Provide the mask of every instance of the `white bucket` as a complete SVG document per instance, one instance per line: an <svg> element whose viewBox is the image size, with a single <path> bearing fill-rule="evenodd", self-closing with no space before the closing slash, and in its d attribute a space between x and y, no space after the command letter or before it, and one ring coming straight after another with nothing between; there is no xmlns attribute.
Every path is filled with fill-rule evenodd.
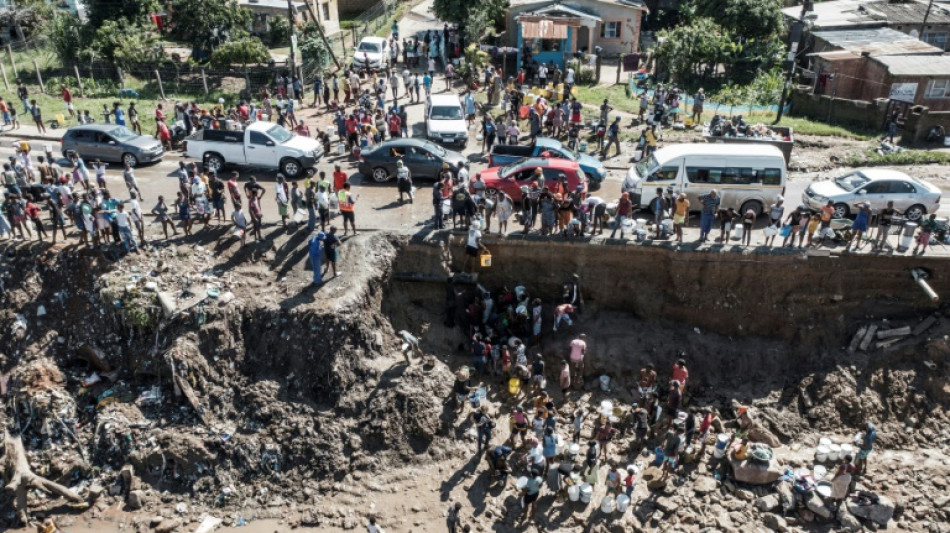
<svg viewBox="0 0 950 533"><path fill-rule="evenodd" d="M633 220L629 218L625 218L622 223L622 227L624 231L634 231L636 224Z"/></svg>
<svg viewBox="0 0 950 533"><path fill-rule="evenodd" d="M609 416L613 414L614 404L612 400L607 399L600 402L600 413L606 415L604 416ZM608 376L601 376L601 380L602 379Z"/></svg>
<svg viewBox="0 0 950 533"><path fill-rule="evenodd" d="M843 459L845 457L850 455L853 459L854 453L854 448L851 444L847 443L843 443L841 446L840 454L839 458Z"/></svg>
<svg viewBox="0 0 950 533"><path fill-rule="evenodd" d="M572 456L577 456L580 452L580 445L576 443L572 443L569 447L568 450L568 454Z"/></svg>
<svg viewBox="0 0 950 533"><path fill-rule="evenodd" d="M590 503L593 493L593 488L590 484L584 483L580 488L580 498L583 503Z"/></svg>
<svg viewBox="0 0 950 533"><path fill-rule="evenodd" d="M624 513L630 505L630 498L624 494L622 494L616 497L616 510L621 513Z"/></svg>
<svg viewBox="0 0 950 533"><path fill-rule="evenodd" d="M568 486L568 496L570 501L575 502L580 499L580 494L581 490L580 486L576 485Z"/></svg>
<svg viewBox="0 0 950 533"><path fill-rule="evenodd" d="M600 382L600 386L601 390L606 392L610 390L610 377L606 375L603 375L599 377Z"/></svg>
<svg viewBox="0 0 950 533"><path fill-rule="evenodd" d="M841 454L841 446L838 444L831 444L829 448L828 460L831 462L834 462L838 460Z"/></svg>
<svg viewBox="0 0 950 533"><path fill-rule="evenodd" d="M819 465L815 465L813 469L813 476L816 481L819 481L823 479L827 473L826 467Z"/></svg>
<svg viewBox="0 0 950 533"><path fill-rule="evenodd" d="M332 125L328 125L326 131L327 136L331 138L333 138L336 134L337 130L336 126Z"/></svg>
<svg viewBox="0 0 950 533"><path fill-rule="evenodd" d="M518 490L524 489L527 485L528 481L528 478L524 476L520 477L519 477L516 483L516 486Z"/></svg>
<svg viewBox="0 0 950 533"><path fill-rule="evenodd" d="M636 223L638 228L643 228L644 230L647 226L649 220L645 219L639 218L641 219L636 219Z"/></svg>
<svg viewBox="0 0 950 533"><path fill-rule="evenodd" d="M827 446L819 445L815 451L815 462L819 463L823 463L827 461L830 450Z"/></svg>
<svg viewBox="0 0 950 533"><path fill-rule="evenodd" d="M605 514L611 514L616 508L616 501L612 495L606 495L603 499L601 505L601 511Z"/></svg>
<svg viewBox="0 0 950 533"><path fill-rule="evenodd" d="M337 144L337 153L340 155L344 155L346 152L346 148L345 143L341 142Z"/></svg>
<svg viewBox="0 0 950 533"><path fill-rule="evenodd" d="M819 446L822 446L829 447L832 443L831 439L823 437L819 439Z"/></svg>
<svg viewBox="0 0 950 533"><path fill-rule="evenodd" d="M918 224L911 222L906 222L904 225L904 233L901 238L900 247L906 249L911 247L913 243L914 237Z"/></svg>
<svg viewBox="0 0 950 533"><path fill-rule="evenodd" d="M672 233L674 229L674 224L672 219L668 218L665 218L661 223L662 229L668 233Z"/></svg>
<svg viewBox="0 0 950 533"><path fill-rule="evenodd" d="M648 232L646 229L637 229L636 232L636 240L641 242L645 240L647 236Z"/></svg>

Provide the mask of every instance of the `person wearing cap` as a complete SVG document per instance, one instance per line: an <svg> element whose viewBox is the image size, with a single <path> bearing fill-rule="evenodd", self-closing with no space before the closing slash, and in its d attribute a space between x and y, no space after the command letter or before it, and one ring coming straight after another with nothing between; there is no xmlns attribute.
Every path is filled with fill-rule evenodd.
<svg viewBox="0 0 950 533"><path fill-rule="evenodd" d="M858 210L854 221L852 225L852 237L846 246L845 251L850 251L851 245L856 243L856 249L862 248L862 239L865 233L868 229L871 211L869 202L863 201L858 206Z"/></svg>

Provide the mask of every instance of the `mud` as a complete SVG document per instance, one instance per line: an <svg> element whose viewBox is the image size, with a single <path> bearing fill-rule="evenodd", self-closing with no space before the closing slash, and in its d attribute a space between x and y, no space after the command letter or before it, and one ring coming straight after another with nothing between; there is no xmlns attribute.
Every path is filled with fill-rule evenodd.
<svg viewBox="0 0 950 533"><path fill-rule="evenodd" d="M301 242L288 241L276 248L235 250L219 240L168 247L115 264L89 252L42 253L28 245L6 246L0 270L0 365L6 401L0 422L21 432L36 472L89 494L100 494L83 519L101 520L124 508L124 490L144 490L144 511L193 522L210 510L233 525L241 516L330 530L355 527L371 514L412 530L432 530L441 520L438 504L464 490L476 499L492 498L476 523L506 531L514 529L510 498L490 497L482 477L466 482L473 447L466 422L454 416L450 391L454 369L468 362L460 331L443 326L444 279L461 265L461 239L374 234L348 240L341 266L344 276L313 289ZM490 290L522 283L544 299L547 328L562 280L579 273L586 305L574 331L545 332L540 349L552 370L565 355L566 343L580 330L590 336L589 378L609 374L615 384L610 396L624 403L632 401L631 377L647 360L666 370L680 356L691 362L691 403L729 412L735 402L754 404L764 425L788 445L813 445L820 433L852 433L869 419L879 422L881 446L918 449L948 446L947 417L950 324L943 308L924 298L907 273L912 266L929 269L935 291L946 295L950 284L939 259L850 257L677 251L659 247L563 244L511 238L490 243L494 263L477 280ZM914 326L934 312L941 317L931 329L885 348L851 353L844 349L862 323ZM420 336L427 361L405 365L396 332L403 329ZM517 400L495 389L488 399L500 424ZM62 513L61 503L32 495L30 513ZM176 311L165 313L155 291L174 296ZM134 471L132 487L122 485L119 471L130 464ZM937 488L924 479L914 494L925 495ZM361 497L369 491L377 504L367 508ZM11 515L3 512L0 525L15 526ZM588 390L583 401L598 402L597 391ZM913 518L906 525L923 528L924 518ZM13 505L5 494L0 503L6 511Z"/></svg>

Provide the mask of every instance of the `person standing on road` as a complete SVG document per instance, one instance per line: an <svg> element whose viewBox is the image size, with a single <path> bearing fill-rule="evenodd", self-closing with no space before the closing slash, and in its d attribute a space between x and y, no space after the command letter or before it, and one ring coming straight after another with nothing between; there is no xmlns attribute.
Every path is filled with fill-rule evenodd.
<svg viewBox="0 0 950 533"><path fill-rule="evenodd" d="M397 187L399 194L399 201L401 205L404 201L404 195L405 193L408 197L410 205L413 201L412 183L411 174L409 169L401 159L397 163L396 175L397 181Z"/></svg>
<svg viewBox="0 0 950 533"><path fill-rule="evenodd" d="M322 274L324 277L332 267L333 273L333 277L336 278L339 274L337 270L338 250L341 243L340 239L336 236L337 228L331 225L328 233L326 233L323 245L324 249L325 265Z"/></svg>
<svg viewBox="0 0 950 533"><path fill-rule="evenodd" d="M344 183L344 189L337 192L340 212L343 220L344 230L343 236L346 236L348 232L347 225L351 226L354 236L358 234L355 225L355 203L356 199L351 193L351 183Z"/></svg>
<svg viewBox="0 0 950 533"><path fill-rule="evenodd" d="M159 196L156 206L152 209L151 213L155 215L157 219L162 225L162 227L166 241L169 237L167 232L169 226L172 228L174 237L178 235L177 230L168 213L169 209L165 203L163 196Z"/></svg>
<svg viewBox="0 0 950 533"><path fill-rule="evenodd" d="M431 95L432 79L431 74L427 72L423 77L422 81L427 99Z"/></svg>
<svg viewBox="0 0 950 533"><path fill-rule="evenodd" d="M894 208L894 204L893 201L888 201L886 207L881 210L878 220L878 232L876 239L875 249L879 251L883 251L884 247L888 246L887 239L893 218L897 212Z"/></svg>
<svg viewBox="0 0 950 533"><path fill-rule="evenodd" d="M123 245L127 254L133 251L137 254L139 253L138 246L134 238L129 213L125 212L125 208L124 204L120 202L117 206L117 210L115 214L115 219Z"/></svg>
<svg viewBox="0 0 950 533"><path fill-rule="evenodd" d="M184 233L187 237L191 235L191 222L190 205L188 199L180 190L177 194L177 199L175 203L179 218L181 221Z"/></svg>
<svg viewBox="0 0 950 533"><path fill-rule="evenodd" d="M707 239L712 229L712 225L720 204L720 199L716 190L711 190L708 194L700 196L699 200L702 205L701 214L701 228L699 242L705 242Z"/></svg>
<svg viewBox="0 0 950 533"><path fill-rule="evenodd" d="M614 227L610 236L611 240L616 234L619 228L620 232L620 238L624 239L624 222L630 217L632 210L632 204L629 198L629 193L623 192L619 201L618 201Z"/></svg>
<svg viewBox="0 0 950 533"><path fill-rule="evenodd" d="M306 189L304 193L304 202L308 212L307 232L310 233L315 229L316 221L316 195L315 184L313 181L309 181Z"/></svg>
<svg viewBox="0 0 950 533"><path fill-rule="evenodd" d="M42 112L41 109L36 102L36 100L31 100L30 103L29 109L35 124L39 132L45 134L47 130L43 124Z"/></svg>
<svg viewBox="0 0 950 533"><path fill-rule="evenodd" d="M483 119L482 130L483 140L481 152L488 152L490 153L495 141L497 128L493 118L492 118L490 114L486 114Z"/></svg>
<svg viewBox="0 0 950 533"><path fill-rule="evenodd" d="M587 348L586 335L582 333L575 339L570 342L570 355L569 357L571 369L571 382L578 388L583 388L584 370L584 363Z"/></svg>
<svg viewBox="0 0 950 533"><path fill-rule="evenodd" d="M421 95L420 91L421 81L418 73L414 73L412 81L412 85L414 92L415 97L414 100L416 102L421 102Z"/></svg>
<svg viewBox="0 0 950 533"><path fill-rule="evenodd" d="M399 77L396 70L394 69L391 74L389 80L390 85L393 97L394 106L397 103L398 95Z"/></svg>
<svg viewBox="0 0 950 533"><path fill-rule="evenodd" d="M286 223L289 211L289 190L284 177L282 174L278 174L275 186L275 199L278 209L278 213L281 219L281 223L283 227L286 227Z"/></svg>
<svg viewBox="0 0 950 533"><path fill-rule="evenodd" d="M321 227L321 231L326 231L326 226L330 221L330 197L329 186L326 184L320 184L317 186L316 201L317 213L320 219Z"/></svg>
<svg viewBox="0 0 950 533"><path fill-rule="evenodd" d="M144 201L145 200L137 183L137 179L134 175L132 167L128 164L125 164L124 168L123 177L125 183L130 194L137 193L140 198Z"/></svg>
<svg viewBox="0 0 950 533"><path fill-rule="evenodd" d="M434 213L433 226L435 230L445 229L442 190L441 182L436 181L433 186L433 199Z"/></svg>
<svg viewBox="0 0 950 533"><path fill-rule="evenodd" d="M607 129L607 143L603 151L602 156L606 159L611 146L616 144L617 152L617 156L621 155L621 150L619 137L620 123L621 117L617 116Z"/></svg>
<svg viewBox="0 0 950 533"><path fill-rule="evenodd" d="M65 84L61 84L61 93L65 106L70 118L75 118L76 115L72 101L72 96L71 92Z"/></svg>

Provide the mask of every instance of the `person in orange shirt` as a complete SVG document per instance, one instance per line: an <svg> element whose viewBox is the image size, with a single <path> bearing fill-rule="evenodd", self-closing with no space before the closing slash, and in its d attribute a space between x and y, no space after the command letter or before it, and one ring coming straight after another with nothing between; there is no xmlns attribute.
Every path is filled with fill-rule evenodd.
<svg viewBox="0 0 950 533"><path fill-rule="evenodd" d="M819 240L818 247L823 243L826 232L825 230L830 227L830 223L833 217L835 211L833 201L829 200L825 206L820 209L820 221Z"/></svg>
<svg viewBox="0 0 950 533"><path fill-rule="evenodd" d="M673 366L671 379L678 382L680 385L680 393L684 392L689 375L687 367L684 359L679 359Z"/></svg>
<svg viewBox="0 0 950 533"><path fill-rule="evenodd" d="M347 180L347 174L341 170L340 165L335 165L333 175L333 183L334 191L338 191L343 190L345 184Z"/></svg>

